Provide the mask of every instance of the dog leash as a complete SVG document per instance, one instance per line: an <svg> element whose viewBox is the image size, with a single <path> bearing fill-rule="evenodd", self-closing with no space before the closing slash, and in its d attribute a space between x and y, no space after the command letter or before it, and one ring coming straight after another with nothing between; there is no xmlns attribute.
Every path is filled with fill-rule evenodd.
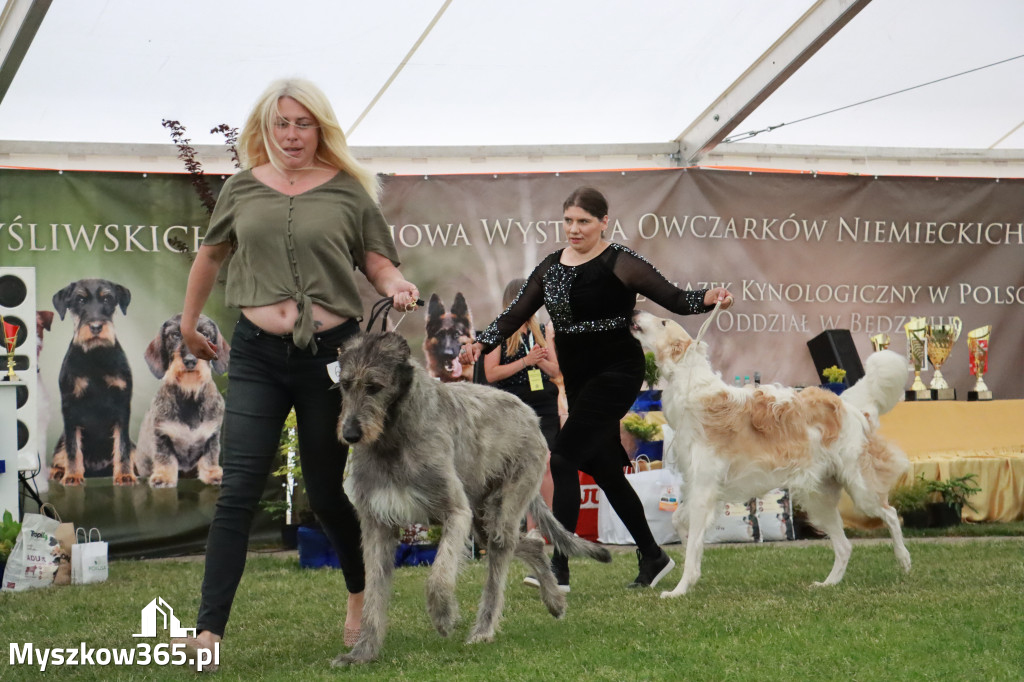
<svg viewBox="0 0 1024 682"><path fill-rule="evenodd" d="M718 301L700 328L697 335L694 340L694 345L700 342L708 328L720 310L721 306L721 301Z"/></svg>
<svg viewBox="0 0 1024 682"><path fill-rule="evenodd" d="M394 306L392 297L384 297L376 302L372 307L369 320L366 327L366 332L371 332L378 318L380 318L380 333L387 332L387 320L388 314ZM405 311L394 326L395 331L403 320L408 311ZM416 299L414 306L422 307L426 303L421 299Z"/></svg>

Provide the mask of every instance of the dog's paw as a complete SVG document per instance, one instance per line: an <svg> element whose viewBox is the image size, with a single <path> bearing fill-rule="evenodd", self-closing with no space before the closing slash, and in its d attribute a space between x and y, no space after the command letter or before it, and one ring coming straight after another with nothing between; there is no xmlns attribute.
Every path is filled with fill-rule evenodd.
<svg viewBox="0 0 1024 682"><path fill-rule="evenodd" d="M434 626L438 633L443 637L449 637L454 631L458 621L458 607L456 603L450 602L442 603L431 609L431 619Z"/></svg>
<svg viewBox="0 0 1024 682"><path fill-rule="evenodd" d="M215 466L206 471L200 472L199 479L205 484L215 486L220 486L222 482L223 472L222 468L219 466Z"/></svg>
<svg viewBox="0 0 1024 682"><path fill-rule="evenodd" d="M113 484L116 486L133 486L137 484L137 479L135 475L130 473L123 473L113 477Z"/></svg>
<svg viewBox="0 0 1024 682"><path fill-rule="evenodd" d="M70 487L81 486L85 484L84 474L69 474L64 476L60 483L66 487Z"/></svg>
<svg viewBox="0 0 1024 682"><path fill-rule="evenodd" d="M166 488L173 488L177 486L177 481L155 474L149 477L149 484L151 488L159 489Z"/></svg>
<svg viewBox="0 0 1024 682"><path fill-rule="evenodd" d="M493 642L495 637L493 632L488 633L486 632L474 632L469 635L466 641L467 644L488 643Z"/></svg>
<svg viewBox="0 0 1024 682"><path fill-rule="evenodd" d="M359 655L354 652L341 653L331 661L331 666L336 668L341 667L345 667L352 665L367 663L373 660L373 657Z"/></svg>
<svg viewBox="0 0 1024 682"><path fill-rule="evenodd" d="M439 634L444 637L451 635L455 628L459 619L459 610L458 601L449 589L436 590L436 584L432 585L428 581L427 602L427 609L432 623Z"/></svg>
<svg viewBox="0 0 1024 682"><path fill-rule="evenodd" d="M567 609L567 604L563 594L560 593L549 602L545 602L549 612L555 619L560 619L564 617Z"/></svg>
<svg viewBox="0 0 1024 682"><path fill-rule="evenodd" d="M65 467L55 466L51 468L49 475L49 480L61 482L65 475Z"/></svg>

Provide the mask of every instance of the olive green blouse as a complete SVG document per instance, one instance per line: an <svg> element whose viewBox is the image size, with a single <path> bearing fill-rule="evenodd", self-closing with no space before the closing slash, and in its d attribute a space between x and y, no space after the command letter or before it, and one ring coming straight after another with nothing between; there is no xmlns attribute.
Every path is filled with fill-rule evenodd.
<svg viewBox="0 0 1024 682"><path fill-rule="evenodd" d="M227 179L218 199L203 243L214 245L233 239L238 244L227 269L226 304L232 307L249 307L273 304L289 298L297 302L299 314L293 333L294 343L300 347L310 346L315 352L314 331L311 303L316 303L336 315L353 318L361 317L363 308L354 273L356 266L365 273L367 252L376 252L399 266L396 248L388 226L379 208L357 180L342 171L325 183L296 196L283 194L258 181L248 169Z"/></svg>

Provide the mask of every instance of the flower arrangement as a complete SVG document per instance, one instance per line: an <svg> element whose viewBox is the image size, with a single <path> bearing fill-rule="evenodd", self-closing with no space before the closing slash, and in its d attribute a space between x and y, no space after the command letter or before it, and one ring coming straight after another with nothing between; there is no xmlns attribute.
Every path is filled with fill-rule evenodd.
<svg viewBox="0 0 1024 682"><path fill-rule="evenodd" d="M846 369L842 369L835 365L823 369L822 373L823 377L830 383L842 383L844 380L847 373Z"/></svg>
<svg viewBox="0 0 1024 682"><path fill-rule="evenodd" d="M650 441L661 434L661 424L650 422L638 413L629 413L622 421L622 425L625 431L642 441Z"/></svg>

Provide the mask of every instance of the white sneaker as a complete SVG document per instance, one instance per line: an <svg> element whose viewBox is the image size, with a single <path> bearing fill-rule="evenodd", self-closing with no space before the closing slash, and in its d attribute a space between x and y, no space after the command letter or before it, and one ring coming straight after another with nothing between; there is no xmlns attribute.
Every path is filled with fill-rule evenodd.
<svg viewBox="0 0 1024 682"><path fill-rule="evenodd" d="M540 585L539 580L535 576L527 575L523 581L524 584L539 589ZM559 590L564 593L568 593L572 590L568 583L563 584L559 583L557 586Z"/></svg>

